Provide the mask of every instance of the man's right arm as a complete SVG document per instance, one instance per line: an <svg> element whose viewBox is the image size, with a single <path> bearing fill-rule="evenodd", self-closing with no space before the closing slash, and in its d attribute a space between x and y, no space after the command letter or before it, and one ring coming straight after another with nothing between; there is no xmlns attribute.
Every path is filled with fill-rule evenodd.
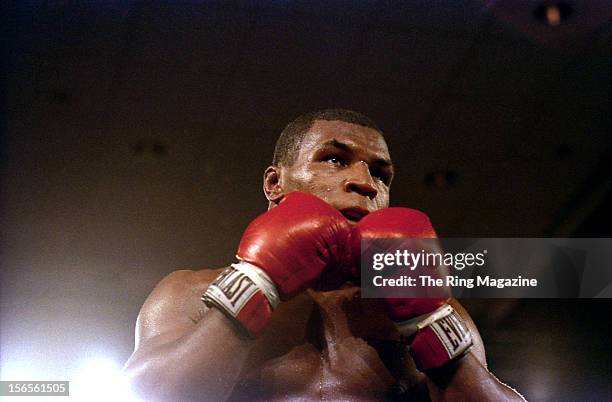
<svg viewBox="0 0 612 402"><path fill-rule="evenodd" d="M145 302L138 317L136 328L136 345L134 353L127 362L124 370L130 379L134 391L148 401L181 400L225 400L233 389L253 342L241 332L235 324L217 309L207 309L200 299L201 294L208 284L201 281L201 273L190 271L178 271L171 274L161 281Z"/></svg>
<svg viewBox="0 0 612 402"><path fill-rule="evenodd" d="M298 192L289 194L274 208L256 218L245 230L236 255L240 262L225 270L213 280L215 273L208 271L190 272L182 271L172 274L161 282L146 301L138 318L135 351L126 366L126 371L132 379L133 387L148 400L224 400L229 396L239 376L252 345L245 334L254 338L262 333L270 321L274 308L279 302L288 300L314 284L328 267L343 267L350 260L352 226L339 211L313 195ZM215 308L206 309L204 305Z"/></svg>

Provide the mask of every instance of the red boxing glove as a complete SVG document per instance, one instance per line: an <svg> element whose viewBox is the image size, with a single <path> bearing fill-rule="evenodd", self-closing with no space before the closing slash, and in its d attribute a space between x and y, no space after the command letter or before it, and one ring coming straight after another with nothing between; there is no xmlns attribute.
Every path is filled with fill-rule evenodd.
<svg viewBox="0 0 612 402"><path fill-rule="evenodd" d="M447 302L449 298L386 298L384 302L389 318L394 322L404 341L410 345L410 352L419 370L424 371L441 366L463 354L472 346L472 338L462 319ZM427 215L419 211L406 208L386 208L372 213L363 218L357 225L361 239L386 238L438 238Z"/></svg>
<svg viewBox="0 0 612 402"><path fill-rule="evenodd" d="M262 332L279 300L287 300L314 284L327 267L345 265L352 261L350 254L354 248L349 245L353 227L340 212L314 195L298 192L287 194L278 206L256 218L245 230L236 255L240 262L227 269L210 286L202 298L207 305L213 305L240 323L251 335L256 336Z"/></svg>

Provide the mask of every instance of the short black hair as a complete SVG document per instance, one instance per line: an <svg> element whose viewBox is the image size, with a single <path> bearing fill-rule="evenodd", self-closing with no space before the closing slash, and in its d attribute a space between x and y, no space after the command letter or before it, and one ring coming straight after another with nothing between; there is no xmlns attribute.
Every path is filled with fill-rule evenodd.
<svg viewBox="0 0 612 402"><path fill-rule="evenodd" d="M316 120L325 120L329 121L336 120L356 124L376 130L382 135L382 131L378 127L374 121L365 115L351 110L336 108L310 112L298 117L287 125L280 135L276 143L272 164L275 166L292 166L298 153L302 142L306 134Z"/></svg>

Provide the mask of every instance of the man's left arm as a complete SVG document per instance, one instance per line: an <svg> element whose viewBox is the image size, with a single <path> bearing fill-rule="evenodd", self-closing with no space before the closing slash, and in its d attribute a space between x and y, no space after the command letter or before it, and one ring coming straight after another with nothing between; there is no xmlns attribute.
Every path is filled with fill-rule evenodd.
<svg viewBox="0 0 612 402"><path fill-rule="evenodd" d="M437 298L382 298L389 319L394 322L403 342L409 345L411 355L417 368L426 375L426 382L430 398L434 401L489 401L524 401L523 397L513 389L500 382L487 368L483 343L477 328L467 312L455 299L449 299L444 292ZM386 208L368 214L356 226L361 239L392 238L419 239L436 239L437 235L427 215L419 211L406 208ZM435 241L421 246L440 252L441 246ZM410 242L406 246L407 250L416 246Z"/></svg>
<svg viewBox="0 0 612 402"><path fill-rule="evenodd" d="M443 366L426 372L426 381L431 401L464 401L468 400L481 401L526 401L523 397L515 390L497 379L487 368L484 346L478 330L465 308L455 299L451 299L449 303L461 317L472 337L473 346L467 353Z"/></svg>

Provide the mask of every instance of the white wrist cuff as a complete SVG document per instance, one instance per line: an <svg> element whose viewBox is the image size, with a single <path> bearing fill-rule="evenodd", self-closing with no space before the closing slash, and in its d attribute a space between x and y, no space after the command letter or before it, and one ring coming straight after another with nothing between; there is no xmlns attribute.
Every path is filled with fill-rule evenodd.
<svg viewBox="0 0 612 402"><path fill-rule="evenodd" d="M430 325L438 320L451 314L455 310L450 305L445 304L432 312L404 321L395 323L396 327L401 335L405 337L409 337L420 330Z"/></svg>
<svg viewBox="0 0 612 402"><path fill-rule="evenodd" d="M260 268L254 265L244 261L238 261L240 262L230 265L236 270L242 273L251 279L254 284L261 290L268 300L273 310L277 307L280 302L280 298L275 286L269 276Z"/></svg>

